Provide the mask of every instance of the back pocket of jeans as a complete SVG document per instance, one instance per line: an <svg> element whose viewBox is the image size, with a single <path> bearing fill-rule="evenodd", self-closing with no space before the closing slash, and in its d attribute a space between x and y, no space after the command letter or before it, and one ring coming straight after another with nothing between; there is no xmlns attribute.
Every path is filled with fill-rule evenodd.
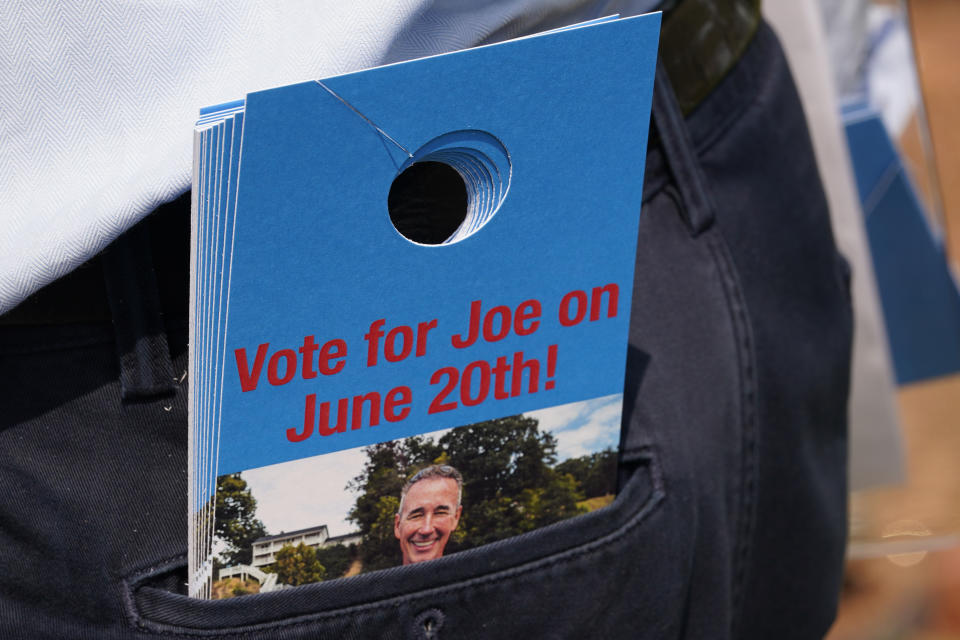
<svg viewBox="0 0 960 640"><path fill-rule="evenodd" d="M615 501L607 507L521 535L426 562L272 592L222 600L199 600L169 590L184 567L181 560L131 576L124 583L129 618L133 626L156 635L251 638L278 635L289 637L437 638L483 636L542 637L545 622L561 636L593 637L598 627L636 624L636 609L632 606L610 607L626 593L641 593L631 587L631 582L649 583L649 574L641 557L668 562L658 551L668 540L660 535L648 536L645 525L665 496L655 452L647 448L622 453L622 466L629 478Z"/></svg>

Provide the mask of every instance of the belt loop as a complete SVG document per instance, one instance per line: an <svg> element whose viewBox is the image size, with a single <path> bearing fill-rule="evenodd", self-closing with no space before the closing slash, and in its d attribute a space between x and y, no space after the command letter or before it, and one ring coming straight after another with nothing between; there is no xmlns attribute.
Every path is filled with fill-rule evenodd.
<svg viewBox="0 0 960 640"><path fill-rule="evenodd" d="M653 123L656 128L665 159L681 198L685 220L690 228L692 235L696 236L712 224L714 217L714 206L707 190L705 178L698 160L678 102L665 67L662 62L658 60L653 100Z"/></svg>
<svg viewBox="0 0 960 640"><path fill-rule="evenodd" d="M140 400L168 394L174 391L173 369L164 327L147 225L141 223L129 230L103 252L102 259L106 289L114 326L123 400Z"/></svg>

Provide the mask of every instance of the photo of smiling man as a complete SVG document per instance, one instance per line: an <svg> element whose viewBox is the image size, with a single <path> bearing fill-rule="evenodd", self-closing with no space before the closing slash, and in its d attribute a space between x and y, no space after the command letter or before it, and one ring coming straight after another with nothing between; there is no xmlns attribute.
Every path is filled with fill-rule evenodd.
<svg viewBox="0 0 960 640"><path fill-rule="evenodd" d="M404 565L441 557L452 533L457 529L462 511L461 501L463 481L460 472L450 465L432 465L421 470L408 480L402 489L399 509L394 521L394 534L399 541Z"/></svg>
<svg viewBox="0 0 960 640"><path fill-rule="evenodd" d="M249 506L218 519L228 533L259 527L258 539L218 536L224 568L213 583L218 597L235 597L244 558L253 557L253 568L269 567L285 577L276 583L291 586L350 577L449 556L530 532L610 505L615 500L622 397L620 393L405 437L356 448L284 462L221 477L218 490ZM305 486L331 487L329 492L303 492ZM243 588L256 588L255 579Z"/></svg>

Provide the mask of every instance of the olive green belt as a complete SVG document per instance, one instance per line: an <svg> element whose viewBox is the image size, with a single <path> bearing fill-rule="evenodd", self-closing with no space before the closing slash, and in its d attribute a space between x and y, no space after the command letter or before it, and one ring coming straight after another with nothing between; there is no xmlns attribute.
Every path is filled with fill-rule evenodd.
<svg viewBox="0 0 960 640"><path fill-rule="evenodd" d="M759 27L761 20L761 0L682 0L666 11L661 31L660 58L669 76L683 113L688 114L709 95L742 56Z"/></svg>

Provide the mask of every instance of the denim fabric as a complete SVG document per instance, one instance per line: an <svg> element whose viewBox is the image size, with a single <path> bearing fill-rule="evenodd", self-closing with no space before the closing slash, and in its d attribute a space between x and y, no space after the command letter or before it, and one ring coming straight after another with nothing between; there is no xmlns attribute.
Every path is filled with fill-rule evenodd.
<svg viewBox="0 0 960 640"><path fill-rule="evenodd" d="M655 120L658 142L649 151L633 299L618 498L612 506L538 531L425 563L276 592L219 601L201 601L182 596L186 543L186 411L185 278L165 276L166 253L184 252L187 198L159 210L147 222L155 268L144 251L119 250L130 272L118 290L143 292L141 304L117 305L115 285L108 287L114 323L0 328L0 637L23 638L819 638L833 620L840 583L845 535L846 402L849 368L850 310L844 261L837 254L799 102L775 37L763 27L734 71L684 122L667 85L658 81ZM168 345L171 361L157 355L161 332ZM121 266L104 260L112 279Z"/></svg>

